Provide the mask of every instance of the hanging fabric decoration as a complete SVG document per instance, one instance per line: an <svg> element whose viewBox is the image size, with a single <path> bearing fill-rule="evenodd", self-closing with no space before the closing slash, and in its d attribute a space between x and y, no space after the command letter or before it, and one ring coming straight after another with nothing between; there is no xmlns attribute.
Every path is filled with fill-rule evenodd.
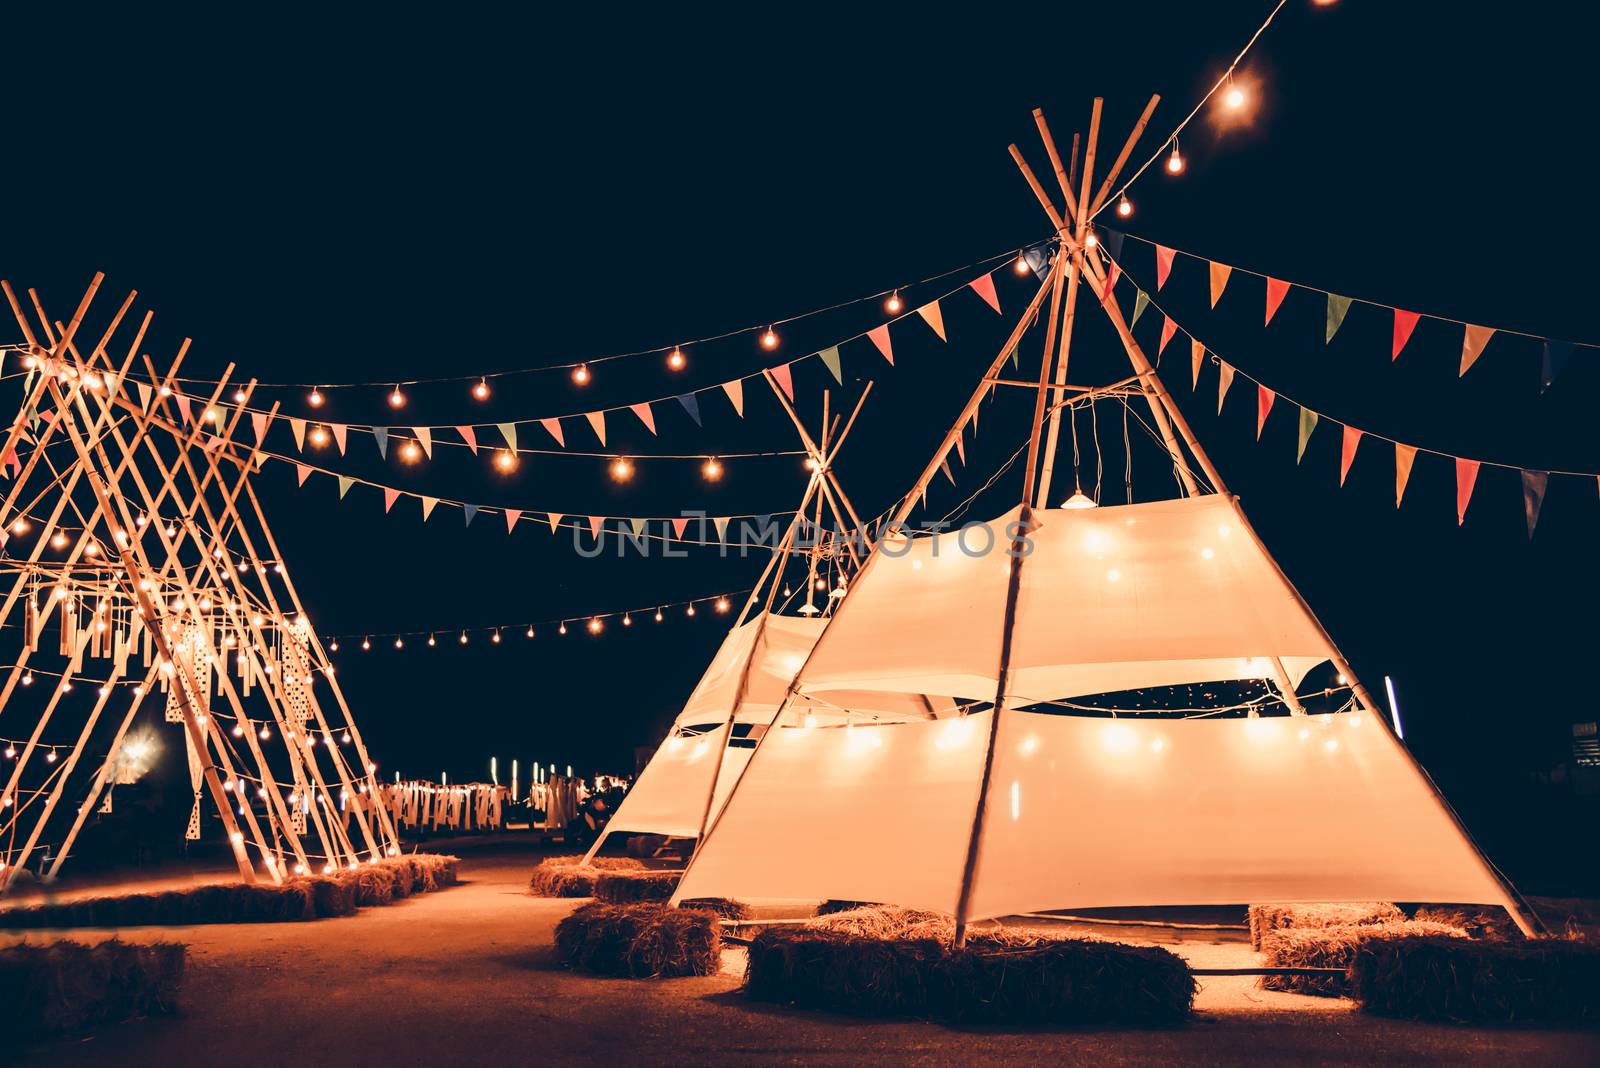
<svg viewBox="0 0 1600 1068"><path fill-rule="evenodd" d="M888 324L883 324L868 331L868 337L891 366L894 361Z"/></svg>
<svg viewBox="0 0 1600 1068"><path fill-rule="evenodd" d="M1155 253L1157 269L1157 286L1158 292L1162 289L1170 273L1175 257L1175 250L1156 244Z"/></svg>
<svg viewBox="0 0 1600 1068"><path fill-rule="evenodd" d="M1546 340L1543 344L1541 374L1541 393L1547 390L1569 361L1574 347L1573 343L1569 342Z"/></svg>
<svg viewBox="0 0 1600 1068"><path fill-rule="evenodd" d="M336 443L340 455L344 455L346 451L348 428L345 424L340 424L334 423L329 425L329 429Z"/></svg>
<svg viewBox="0 0 1600 1068"><path fill-rule="evenodd" d="M517 424L513 422L498 423L497 426L503 437L509 450L514 453L518 450ZM604 440L602 436L602 444Z"/></svg>
<svg viewBox="0 0 1600 1068"><path fill-rule="evenodd" d="M252 426L256 442L260 444L264 440L269 424L268 413L252 412L251 416Z"/></svg>
<svg viewBox="0 0 1600 1068"><path fill-rule="evenodd" d="M1420 317L1420 313L1405 311L1396 307L1393 311L1392 361L1397 360L1400 353L1406 345Z"/></svg>
<svg viewBox="0 0 1600 1068"><path fill-rule="evenodd" d="M1291 286L1288 282L1266 277L1266 286L1265 317L1264 326L1269 325Z"/></svg>
<svg viewBox="0 0 1600 1068"><path fill-rule="evenodd" d="M1120 276L1121 270L1120 265L1113 259L1110 264L1100 296L1101 303L1106 302L1110 297Z"/></svg>
<svg viewBox="0 0 1600 1068"><path fill-rule="evenodd" d="M1465 326L1459 373L1458 377L1464 375L1476 361L1495 332L1494 328L1472 325Z"/></svg>
<svg viewBox="0 0 1600 1068"><path fill-rule="evenodd" d="M386 487L383 489L384 507L385 514L389 513L393 505L400 495L400 492L396 489Z"/></svg>
<svg viewBox="0 0 1600 1068"><path fill-rule="evenodd" d="M656 429L653 414L648 402L644 402L630 405L630 408L636 415L652 435L656 435Z"/></svg>
<svg viewBox="0 0 1600 1068"><path fill-rule="evenodd" d="M1214 261L1209 261L1210 299L1211 307L1215 307L1226 286L1232 270L1231 266Z"/></svg>
<svg viewBox="0 0 1600 1068"><path fill-rule="evenodd" d="M1197 390L1198 384L1198 378L1203 362L1205 351L1204 345L1197 339L1191 338L1192 390Z"/></svg>
<svg viewBox="0 0 1600 1068"><path fill-rule="evenodd" d="M1310 437L1314 431L1319 419L1318 413L1302 406L1299 415L1296 463L1300 464Z"/></svg>
<svg viewBox="0 0 1600 1068"><path fill-rule="evenodd" d="M697 396L692 392L676 396L677 400L696 425L698 427L702 425Z"/></svg>
<svg viewBox="0 0 1600 1068"><path fill-rule="evenodd" d="M478 455L478 445L475 430L471 425L463 425L456 428L465 443L469 448L473 455Z"/></svg>
<svg viewBox="0 0 1600 1068"><path fill-rule="evenodd" d="M540 424L556 442L558 446L564 448L565 446L563 429L558 418L545 418L540 420Z"/></svg>
<svg viewBox="0 0 1600 1068"><path fill-rule="evenodd" d="M306 420L290 417L289 420L291 432L296 445L297 451L303 451L306 426Z"/></svg>
<svg viewBox="0 0 1600 1068"><path fill-rule="evenodd" d="M1405 490L1407 486L1417 451L1415 447L1401 444L1396 442L1394 446L1395 458L1396 486L1396 508L1400 506Z"/></svg>
<svg viewBox="0 0 1600 1068"><path fill-rule="evenodd" d="M504 510L508 533L512 530L522 514L521 510L508 508Z"/></svg>
<svg viewBox="0 0 1600 1068"><path fill-rule="evenodd" d="M439 502L437 498L425 496L420 496L422 517L425 522L428 519L435 507Z"/></svg>
<svg viewBox="0 0 1600 1068"><path fill-rule="evenodd" d="M743 395L742 380L735 379L731 381L723 383L723 388L736 412L742 419L743 415Z"/></svg>
<svg viewBox="0 0 1600 1068"><path fill-rule="evenodd" d="M937 299L917 308L918 314L923 318L939 337L941 341L947 341L941 310Z"/></svg>
<svg viewBox="0 0 1600 1068"><path fill-rule="evenodd" d="M842 384L842 375L839 350L837 346L831 346L820 351L818 356L839 384Z"/></svg>
<svg viewBox="0 0 1600 1068"><path fill-rule="evenodd" d="M557 532L564 515L557 513L547 513L547 521L553 534Z"/></svg>
<svg viewBox="0 0 1600 1068"><path fill-rule="evenodd" d="M1230 387L1234 377L1234 367L1225 361L1218 360L1219 370L1218 395L1217 411L1220 415L1225 397Z"/></svg>
<svg viewBox="0 0 1600 1068"><path fill-rule="evenodd" d="M153 389L150 384L139 382L136 386L140 400L140 405L142 409L148 410L153 394Z"/></svg>
<svg viewBox="0 0 1600 1068"><path fill-rule="evenodd" d="M1038 280L1043 281L1048 273L1050 262L1049 250L1045 248L1030 248L1023 253L1023 259Z"/></svg>
<svg viewBox="0 0 1600 1068"><path fill-rule="evenodd" d="M973 279L968 285L998 314L1002 311L993 279L992 274L984 273Z"/></svg>
<svg viewBox="0 0 1600 1068"><path fill-rule="evenodd" d="M791 371L789 364L782 364L770 369L770 373L777 382L785 395L792 403L794 395Z"/></svg>
<svg viewBox="0 0 1600 1068"><path fill-rule="evenodd" d="M681 541L689 521L688 517L673 517L670 521L675 537Z"/></svg>
<svg viewBox="0 0 1600 1068"><path fill-rule="evenodd" d="M1109 256L1113 261L1120 260L1125 236L1123 232L1108 228L1099 231L1101 235L1099 239L1103 242Z"/></svg>
<svg viewBox="0 0 1600 1068"><path fill-rule="evenodd" d="M647 531L647 519L635 517L630 519L630 526L633 536L637 539L643 538Z"/></svg>
<svg viewBox="0 0 1600 1068"><path fill-rule="evenodd" d="M1358 429L1345 424L1342 433L1340 471L1339 485L1343 486L1358 448L1363 433Z"/></svg>
<svg viewBox="0 0 1600 1068"><path fill-rule="evenodd" d="M345 476L337 476L338 488L338 497L342 500L353 483L353 478Z"/></svg>
<svg viewBox="0 0 1600 1068"><path fill-rule="evenodd" d="M726 541L726 533L729 522L729 518L725 517L713 517L713 525L717 533L719 541Z"/></svg>
<svg viewBox="0 0 1600 1068"><path fill-rule="evenodd" d="M1177 323L1169 316L1165 316L1159 342L1157 355L1158 361L1167 344L1175 334L1177 330Z"/></svg>
<svg viewBox="0 0 1600 1068"><path fill-rule="evenodd" d="M1521 474L1528 538L1532 539L1548 484L1549 473L1545 471L1523 470Z"/></svg>
<svg viewBox="0 0 1600 1068"><path fill-rule="evenodd" d="M1330 342L1341 326L1352 302L1352 298L1329 293L1327 301L1325 343Z"/></svg>
<svg viewBox="0 0 1600 1068"><path fill-rule="evenodd" d="M386 459L389 436L389 429L384 427L375 426L371 428L373 437L381 457Z"/></svg>
<svg viewBox="0 0 1600 1068"><path fill-rule="evenodd" d="M1258 383L1258 415L1257 438L1259 442L1263 431L1265 422L1275 399L1275 392Z"/></svg>
<svg viewBox="0 0 1600 1068"><path fill-rule="evenodd" d="M431 429L428 427L414 427L412 428L417 440L426 456L432 459L432 442Z"/></svg>
<svg viewBox="0 0 1600 1068"><path fill-rule="evenodd" d="M192 422L193 417L192 412L192 403L190 398L182 394L176 394L175 399L180 410L182 422L186 425Z"/></svg>
<svg viewBox="0 0 1600 1068"><path fill-rule="evenodd" d="M965 468L966 462L964 444L964 427L960 432L958 432L954 442L960 464Z"/></svg>
<svg viewBox="0 0 1600 1068"><path fill-rule="evenodd" d="M604 517L598 516L588 516L587 519L592 536L597 542L601 538L603 531Z"/></svg>
<svg viewBox="0 0 1600 1068"><path fill-rule="evenodd" d="M469 527L480 510L478 505L472 504L463 504L464 520L464 526Z"/></svg>
<svg viewBox="0 0 1600 1068"><path fill-rule="evenodd" d="M1130 330L1137 325L1139 319L1150 303L1148 295L1143 289L1137 289L1134 307L1129 323Z"/></svg>
<svg viewBox="0 0 1600 1068"><path fill-rule="evenodd" d="M601 411L584 413L601 445L605 446L606 442L605 413Z"/></svg>
<svg viewBox="0 0 1600 1068"><path fill-rule="evenodd" d="M312 470L310 466L296 462L297 486L302 486L308 477Z"/></svg>
<svg viewBox="0 0 1600 1068"><path fill-rule="evenodd" d="M1464 515L1471 498L1480 467L1480 461L1456 457L1454 461L1456 474L1458 525L1464 523Z"/></svg>

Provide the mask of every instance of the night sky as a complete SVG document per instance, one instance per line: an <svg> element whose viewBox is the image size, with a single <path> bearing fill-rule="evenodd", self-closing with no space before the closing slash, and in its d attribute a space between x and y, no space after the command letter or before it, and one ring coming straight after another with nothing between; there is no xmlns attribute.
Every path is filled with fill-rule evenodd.
<svg viewBox="0 0 1600 1068"><path fill-rule="evenodd" d="M827 315L783 325L780 357L795 358L882 322L881 294L900 285L912 305L969 279L978 265L1051 234L1005 148L1014 141L1046 175L1030 109L1043 106L1064 148L1098 94L1107 98L1103 154L1113 153L1151 91L1164 96L1136 160L1154 153L1271 6L1130 4L883 16L808 8L804 23L613 12L597 19L347 16L228 24L112 15L16 31L4 70L11 130L0 273L64 315L95 269L108 273L97 325L131 287L156 314L152 355L194 338L188 374L214 377L230 361L267 383L384 382L331 393L326 417L358 423L477 423L558 415L700 389L770 362L751 332L691 348L686 372L669 374L659 354L596 364L596 382L580 391L561 370L496 380L489 405L469 398L470 380L410 387L403 417L383 405L391 382L552 366L737 331L871 296ZM1237 272L1217 309L1207 307L1205 264L1181 258L1159 300L1215 352L1325 417L1297 467L1293 410L1285 405L1255 442L1252 386L1241 377L1218 417L1214 366L1191 397L1181 337L1161 372L1270 547L1372 689L1397 679L1409 745L1511 875L1558 890L1595 885L1573 837L1596 814L1529 779L1566 757L1571 722L1596 718L1590 685L1600 504L1594 480L1553 479L1536 538L1527 538L1516 474L1484 468L1465 525L1457 528L1451 465L1422 455L1397 513L1390 448L1367 441L1341 490L1336 420L1442 451L1536 467L1600 472L1591 408L1600 357L1584 348L1542 396L1538 342L1503 337L1459 380L1460 327L1424 320L1399 362L1390 363L1388 313L1357 304L1333 344L1323 345L1321 295L1297 290L1263 330L1261 280ZM1342 3L1326 9L1291 0L1240 70L1262 93L1253 125L1220 132L1203 116L1181 139L1189 169L1174 181L1155 168L1134 187L1130 233L1277 277L1422 312L1569 340L1600 341L1593 309L1592 86L1585 27L1563 25L1565 5L1519 4L1517 21L1471 5ZM624 771L676 714L728 622L710 612L603 634L521 637L527 623L744 589L763 558L580 559L569 535L441 508L425 526L413 499L384 517L378 491L358 487L341 503L331 478L296 489L292 468L276 463L260 479L287 561L325 634L440 630L440 648L341 650L340 678L385 772L484 779L490 755ZM948 345L915 320L896 327L893 369L860 340L845 346L843 389L813 360L795 371L799 408L815 428L825 387L836 411L877 382L837 470L862 513L879 514L908 488L1036 285L1001 272L999 317L968 291L945 302ZM728 461L724 481L706 487L693 460L641 460L631 485L612 484L600 459L529 456L511 478L455 446L408 470L358 435L320 465L443 497L567 514L773 513L793 507L806 479L796 456ZM742 421L720 397L702 397L704 428L663 405L655 438L627 414L612 420L611 451L721 453L796 449L787 418L750 384ZM1026 404L985 411L962 487L930 502L942 514L992 472L1025 436ZM1073 381L1110 380L1127 366L1092 305L1073 351ZM1134 458L1135 497L1162 496L1172 483L1148 452ZM1150 247L1127 241L1128 276L1154 290ZM456 628L507 624L504 643L455 644ZM1106 455L1103 499L1121 501L1123 460ZM307 416L303 387L260 392ZM1016 498L1013 479L975 516L987 518ZM1148 314L1137 332L1152 351L1159 317ZM573 449L598 447L568 423Z"/></svg>

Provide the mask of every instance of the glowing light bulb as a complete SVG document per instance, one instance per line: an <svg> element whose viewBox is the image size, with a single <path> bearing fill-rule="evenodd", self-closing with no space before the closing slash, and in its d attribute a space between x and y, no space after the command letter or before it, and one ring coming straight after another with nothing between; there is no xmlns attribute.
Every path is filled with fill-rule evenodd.
<svg viewBox="0 0 1600 1068"><path fill-rule="evenodd" d="M591 373L585 364L580 364L575 367L571 373L571 378L574 383L580 386L587 385L591 379Z"/></svg>
<svg viewBox="0 0 1600 1068"><path fill-rule="evenodd" d="M622 625L625 627L631 627L631 614L625 614L622 619ZM530 631L530 637L531 635L531 629Z"/></svg>
<svg viewBox="0 0 1600 1068"><path fill-rule="evenodd" d="M501 633L497 628L491 636L491 642L495 644L501 643L502 638Z"/></svg>
<svg viewBox="0 0 1600 1068"><path fill-rule="evenodd" d="M307 398L309 405L315 408L319 408L323 406L325 399L319 388L313 388Z"/></svg>
<svg viewBox="0 0 1600 1068"><path fill-rule="evenodd" d="M657 609L653 615L654 622L659 623L663 621L664 617L661 610Z"/></svg>
<svg viewBox="0 0 1600 1068"><path fill-rule="evenodd" d="M485 379L481 378L478 383L474 384L471 390L472 396L477 400L481 402L487 400L490 396L491 391Z"/></svg>
<svg viewBox="0 0 1600 1068"><path fill-rule="evenodd" d="M409 440L400 448L400 455L403 461L410 463L415 463L419 461L422 456L422 450L419 443L415 440Z"/></svg>
<svg viewBox="0 0 1600 1068"><path fill-rule="evenodd" d="M370 639L364 638L362 644L361 648L366 651L371 649L371 644Z"/></svg>
<svg viewBox="0 0 1600 1068"><path fill-rule="evenodd" d="M903 309L903 303L896 290L886 299L884 307L889 314L897 314Z"/></svg>
<svg viewBox="0 0 1600 1068"><path fill-rule="evenodd" d="M270 728L264 725L258 733L259 738L263 740L268 740L271 736Z"/></svg>
<svg viewBox="0 0 1600 1068"><path fill-rule="evenodd" d="M599 617L595 617L588 620L587 627L590 634L597 635L603 631L603 622Z"/></svg>
<svg viewBox="0 0 1600 1068"><path fill-rule="evenodd" d="M337 640L333 640L330 644L330 651L335 652L339 651L340 646Z"/></svg>
<svg viewBox="0 0 1600 1068"><path fill-rule="evenodd" d="M394 641L394 648L398 650L403 649L404 645L403 638L397 636Z"/></svg>
<svg viewBox="0 0 1600 1068"><path fill-rule="evenodd" d="M1224 95L1224 104L1228 109L1237 111L1245 105L1247 98L1243 89L1235 85L1230 84Z"/></svg>
<svg viewBox="0 0 1600 1068"><path fill-rule="evenodd" d="M1133 213L1133 205L1124 193L1119 200L1117 207L1117 213L1120 217L1125 218L1130 217Z"/></svg>
<svg viewBox="0 0 1600 1068"><path fill-rule="evenodd" d="M12 532L16 535L23 535L30 529L26 519L19 517L12 525Z"/></svg>
<svg viewBox="0 0 1600 1068"><path fill-rule="evenodd" d="M398 409L403 407L406 403L406 397L397 384L388 397L388 403L391 408Z"/></svg>
<svg viewBox="0 0 1600 1068"><path fill-rule="evenodd" d="M435 635L430 633L427 640L427 645L430 647L435 647L437 643Z"/></svg>
<svg viewBox="0 0 1600 1068"><path fill-rule="evenodd" d="M1020 250L1013 266L1014 272L1019 275L1027 274L1030 269L1024 253Z"/></svg>
<svg viewBox="0 0 1600 1068"><path fill-rule="evenodd" d="M817 472L819 465L815 456L807 456L803 462L804 469L808 472Z"/></svg>
<svg viewBox="0 0 1600 1068"><path fill-rule="evenodd" d="M627 457L618 456L614 459L609 468L612 479L618 482L626 482L632 478L634 471L633 465Z"/></svg>
<svg viewBox="0 0 1600 1068"><path fill-rule="evenodd" d="M1097 508L1096 502L1084 494L1080 488L1062 504L1062 508L1076 510Z"/></svg>
<svg viewBox="0 0 1600 1068"><path fill-rule="evenodd" d="M30 686L33 684L34 678L31 671L23 676L21 682L23 686Z"/></svg>
<svg viewBox="0 0 1600 1068"><path fill-rule="evenodd" d="M54 763L58 758L56 752L52 749L47 752L45 760L49 763Z"/></svg>
<svg viewBox="0 0 1600 1068"><path fill-rule="evenodd" d="M51 544L53 548L60 549L65 548L68 543L68 538L64 533L58 532L51 537Z"/></svg>
<svg viewBox="0 0 1600 1068"><path fill-rule="evenodd" d="M769 326L761 337L760 342L762 348L768 351L775 350L779 344L779 338L772 326Z"/></svg>
<svg viewBox="0 0 1600 1068"><path fill-rule="evenodd" d="M691 603L687 606L686 615L692 617L696 615L696 609L694 604Z"/></svg>
<svg viewBox="0 0 1600 1068"><path fill-rule="evenodd" d="M531 624L527 629L526 634L527 639L533 639L535 636L535 629Z"/></svg>
<svg viewBox="0 0 1600 1068"><path fill-rule="evenodd" d="M730 608L730 602L726 596L719 596L714 603L715 610L719 613L726 613Z"/></svg>
<svg viewBox="0 0 1600 1068"><path fill-rule="evenodd" d="M321 425L314 426L309 434L309 439L314 447L320 448L325 447L330 438L329 432Z"/></svg>
<svg viewBox="0 0 1600 1068"><path fill-rule="evenodd" d="M717 458L711 457L705 460L702 466L702 475L707 482L718 482L723 474L723 466Z"/></svg>
<svg viewBox="0 0 1600 1068"><path fill-rule="evenodd" d="M686 366L687 360L680 346L675 346L668 355L666 360L668 368L673 371L682 371Z"/></svg>
<svg viewBox="0 0 1600 1068"><path fill-rule="evenodd" d="M100 548L97 542L91 541L85 546L85 554L90 557L96 557L100 555Z"/></svg>
<svg viewBox="0 0 1600 1068"><path fill-rule="evenodd" d="M1181 154L1176 140L1174 140L1171 153L1165 165L1168 173L1175 175L1182 173L1185 167L1185 162Z"/></svg>
<svg viewBox="0 0 1600 1068"><path fill-rule="evenodd" d="M232 734L236 737L243 737L245 730L242 724L236 724L232 729Z"/></svg>
<svg viewBox="0 0 1600 1068"><path fill-rule="evenodd" d="M558 634L563 635L567 634L567 628L564 621L559 624L558 630Z"/></svg>
<svg viewBox="0 0 1600 1068"><path fill-rule="evenodd" d="M495 458L495 466L502 472L514 471L518 464L518 460L516 454L506 448L497 451Z"/></svg>
<svg viewBox="0 0 1600 1068"><path fill-rule="evenodd" d="M458 638L459 644L464 645L468 644L469 639L466 631L463 630Z"/></svg>

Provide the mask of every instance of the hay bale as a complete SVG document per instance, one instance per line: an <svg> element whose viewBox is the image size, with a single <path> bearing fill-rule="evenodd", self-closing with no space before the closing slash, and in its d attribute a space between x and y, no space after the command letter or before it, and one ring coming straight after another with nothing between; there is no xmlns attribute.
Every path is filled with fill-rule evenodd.
<svg viewBox="0 0 1600 1068"><path fill-rule="evenodd" d="M630 871L603 871L594 881L593 895L596 900L616 904L652 902L664 902L670 898L682 877L682 872L665 872L646 870Z"/></svg>
<svg viewBox="0 0 1600 1068"><path fill-rule="evenodd" d="M555 936L558 960L567 967L602 975L625 976L630 974L629 951L635 939L659 906L647 905L621 905L593 902L576 910L557 925Z"/></svg>
<svg viewBox="0 0 1600 1068"><path fill-rule="evenodd" d="M665 978L714 975L720 968L722 942L720 920L716 913L703 909L677 909L653 905L625 906L636 910L643 921L627 950L628 971L632 976Z"/></svg>
<svg viewBox="0 0 1600 1068"><path fill-rule="evenodd" d="M310 891L314 915L319 918L339 917L354 914L357 908L355 890L348 881L329 875L319 875L300 880Z"/></svg>
<svg viewBox="0 0 1600 1068"><path fill-rule="evenodd" d="M1266 932L1286 928L1328 927L1399 922L1405 919L1404 913L1394 904L1381 902L1357 903L1251 905L1248 909L1248 920L1252 948L1259 950Z"/></svg>
<svg viewBox="0 0 1600 1068"><path fill-rule="evenodd" d="M1022 946L1003 945L979 938L950 953L940 970L939 1015L950 1022L1039 1026L1116 1025L1146 1027L1175 1027L1187 1021L1197 986L1184 959L1163 948L1080 938L1039 939Z"/></svg>
<svg viewBox="0 0 1600 1068"><path fill-rule="evenodd" d="M1600 1022L1600 945L1564 939L1542 939L1519 942L1476 941L1463 938L1433 937L1402 940L1372 940L1359 947L1350 968L1352 994L1367 1012L1423 1020L1483 1023L1536 1022L1593 1025Z"/></svg>
<svg viewBox="0 0 1600 1068"><path fill-rule="evenodd" d="M822 917L842 912L865 908L875 907L880 903L870 902L852 901L837 899L828 899L819 904L815 911L814 916Z"/></svg>
<svg viewBox="0 0 1600 1068"><path fill-rule="evenodd" d="M731 899L718 897L709 897L684 900L678 904L678 908L711 912L723 919L736 920L747 920L752 918L754 914L750 906L745 903Z"/></svg>
<svg viewBox="0 0 1600 1068"><path fill-rule="evenodd" d="M1466 937L1460 929L1429 921L1401 921L1379 924L1349 924L1326 927L1278 928L1263 932L1260 950L1268 967L1305 967L1342 969L1339 975L1262 975L1259 984L1263 989L1319 996L1340 997L1349 993L1350 985L1346 971L1362 945L1371 939L1394 940L1423 937Z"/></svg>
<svg viewBox="0 0 1600 1068"><path fill-rule="evenodd" d="M938 968L946 955L945 947L934 939L900 940L861 936L828 929L805 927L785 927L762 930L749 945L744 990L754 1000L865 1016L886 1017L931 1015L940 991Z"/></svg>
<svg viewBox="0 0 1600 1068"><path fill-rule="evenodd" d="M396 878L394 868L400 866L410 869L410 865L396 865L382 863L365 865L349 871L343 876L353 889L357 906L379 906L391 903L395 898Z"/></svg>
<svg viewBox="0 0 1600 1068"><path fill-rule="evenodd" d="M1462 930L1469 938L1507 941L1519 941L1524 937L1507 910L1501 906L1483 905L1426 904L1418 907L1413 916L1415 920L1436 922Z"/></svg>
<svg viewBox="0 0 1600 1068"><path fill-rule="evenodd" d="M180 944L131 945L114 939L91 946L67 940L48 945L20 945L0 949L0 1030L8 1044L34 1037L77 1032L112 1021L175 1012L186 959L186 947Z"/></svg>
<svg viewBox="0 0 1600 1068"><path fill-rule="evenodd" d="M530 893L535 896L568 898L593 896L595 881L602 872L645 870L642 861L629 857L595 857L587 865L582 863L580 858L547 858L536 867L530 880Z"/></svg>

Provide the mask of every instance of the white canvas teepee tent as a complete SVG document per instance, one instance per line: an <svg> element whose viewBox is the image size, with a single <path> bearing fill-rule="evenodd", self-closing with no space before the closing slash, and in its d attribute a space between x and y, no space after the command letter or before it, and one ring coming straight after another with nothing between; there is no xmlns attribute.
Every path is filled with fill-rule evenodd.
<svg viewBox="0 0 1600 1068"><path fill-rule="evenodd" d="M997 375L1049 290L1045 340L1019 508L971 531L880 541L796 677L789 699L700 845L674 899L707 897L868 900L955 913L960 933L974 919L1069 907L1390 899L1502 904L1528 929L1514 895L1469 839L1435 788L1393 735L1355 675L1255 534L1126 326L1089 224L1111 191L1150 109L1096 193L1090 183L1101 102L1096 99L1078 197L1040 115L1038 121L1068 208L1059 214L1013 146L1012 152L1056 226L1059 250L1044 286L898 512L903 521L986 394L1005 382ZM1065 386L1068 347L1079 282L1093 286L1133 365L1132 388L1146 400L1186 495L1181 499L1110 507L1046 508L1060 410L1072 392L1093 403L1095 391ZM1286 716L1182 719L1064 715L1040 710L1042 701L1143 687L1258 678L1275 680ZM984 701L985 711L941 721L808 731L791 711L799 699L838 690L937 693ZM1306 669L1330 660L1349 690L1338 713L1307 715L1293 689ZM1190 470L1180 438L1210 486Z"/></svg>

